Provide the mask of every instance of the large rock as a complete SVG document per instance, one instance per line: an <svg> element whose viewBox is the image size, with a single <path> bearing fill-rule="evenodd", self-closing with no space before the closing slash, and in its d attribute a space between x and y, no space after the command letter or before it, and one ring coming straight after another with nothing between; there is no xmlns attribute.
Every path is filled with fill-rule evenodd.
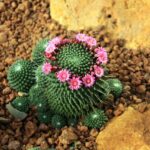
<svg viewBox="0 0 150 150"><path fill-rule="evenodd" d="M98 146L97 149L98 150L150 150L150 109L144 113L140 113L140 112L131 107L130 107L120 116L115 118L109 123L108 124L104 130L100 132L98 136L96 141Z"/></svg>
<svg viewBox="0 0 150 150"><path fill-rule="evenodd" d="M65 26L67 26L68 29L75 30L85 29L91 27L98 27L102 25L107 25L108 29L112 34L114 38L125 38L127 41L127 47L132 48L143 47L141 48L150 47L150 0L118 0L120 1L113 0L109 0L109 2L105 0L50 0L51 12L51 16L61 24Z"/></svg>

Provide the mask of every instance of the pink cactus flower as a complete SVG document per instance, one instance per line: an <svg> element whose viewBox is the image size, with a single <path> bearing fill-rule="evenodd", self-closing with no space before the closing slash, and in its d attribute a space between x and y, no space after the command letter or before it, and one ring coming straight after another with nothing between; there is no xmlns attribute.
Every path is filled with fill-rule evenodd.
<svg viewBox="0 0 150 150"><path fill-rule="evenodd" d="M56 75L59 81L62 82L68 81L70 76L70 72L68 70L64 69L62 70L59 71L59 73L58 71Z"/></svg>
<svg viewBox="0 0 150 150"><path fill-rule="evenodd" d="M101 67L95 65L94 68L94 72L97 77L102 77L104 74L104 69Z"/></svg>
<svg viewBox="0 0 150 150"><path fill-rule="evenodd" d="M98 59L99 62L105 64L108 62L108 58L107 53L104 48L100 47L101 48L97 48L96 53L96 55L95 55Z"/></svg>
<svg viewBox="0 0 150 150"><path fill-rule="evenodd" d="M47 75L52 71L52 65L51 64L46 62L46 63L43 64L42 69L43 73Z"/></svg>
<svg viewBox="0 0 150 150"><path fill-rule="evenodd" d="M86 75L82 78L83 82L86 87L90 87L93 86L93 85L95 81L95 77L92 75L88 74Z"/></svg>
<svg viewBox="0 0 150 150"><path fill-rule="evenodd" d="M54 52L56 48L55 44L51 43L50 42L46 48L45 52L48 54L53 53Z"/></svg>
<svg viewBox="0 0 150 150"><path fill-rule="evenodd" d="M72 77L74 78L70 79L69 84L69 88L72 90L77 90L81 87L81 83L82 83L80 79L78 78L80 77Z"/></svg>
<svg viewBox="0 0 150 150"><path fill-rule="evenodd" d="M80 33L76 35L75 38L79 41L83 42L87 41L88 37L87 35Z"/></svg>
<svg viewBox="0 0 150 150"><path fill-rule="evenodd" d="M57 37L53 38L50 42L51 45L53 43L56 47L56 45L60 44L62 39L60 37Z"/></svg>
<svg viewBox="0 0 150 150"><path fill-rule="evenodd" d="M91 47L94 46L98 45L97 44L97 43L96 39L90 36L89 35L85 42Z"/></svg>
<svg viewBox="0 0 150 150"><path fill-rule="evenodd" d="M50 59L52 56L52 54L50 53L45 52L45 54L46 58Z"/></svg>

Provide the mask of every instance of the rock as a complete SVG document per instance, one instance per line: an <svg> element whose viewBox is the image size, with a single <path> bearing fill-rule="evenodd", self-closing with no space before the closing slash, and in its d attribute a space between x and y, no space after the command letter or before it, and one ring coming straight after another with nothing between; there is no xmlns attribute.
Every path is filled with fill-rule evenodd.
<svg viewBox="0 0 150 150"><path fill-rule="evenodd" d="M2 32L1 34L0 32L0 43L3 43L7 41L7 34Z"/></svg>
<svg viewBox="0 0 150 150"><path fill-rule="evenodd" d="M0 2L0 12L1 12L5 10L5 6L4 2Z"/></svg>
<svg viewBox="0 0 150 150"><path fill-rule="evenodd" d="M36 124L30 121L28 121L25 126L25 133L27 137L30 137L36 132L37 128Z"/></svg>
<svg viewBox="0 0 150 150"><path fill-rule="evenodd" d="M57 1L55 0L50 0L50 6L51 14L52 18L59 22L61 24L65 26L70 30L75 30L86 29L90 27L98 27L104 25L105 25L112 34L113 38L121 38L119 39L125 38L127 42L126 46L130 48L145 47L149 47L150 45L150 27L149 29L150 23L150 15L149 11L150 7L150 1L148 0L143 0L139 1L135 0L122 0L118 1L112 0L108 3L107 1L103 0L83 0L79 2L79 0L73 0L75 1L69 0L66 1L62 0Z"/></svg>
<svg viewBox="0 0 150 150"><path fill-rule="evenodd" d="M19 141L11 141L10 143L9 141L8 148L10 150L20 150L20 147L21 145Z"/></svg>
<svg viewBox="0 0 150 150"><path fill-rule="evenodd" d="M150 121L150 117L149 119L150 113L150 109L149 109L143 113L141 113L132 107L128 107L127 109L121 116L117 117L116 117L109 122L105 129L100 132L96 140L98 147L97 145L97 150L121 150L128 150L126 149L133 150L150 150L150 125L149 127Z"/></svg>
<svg viewBox="0 0 150 150"><path fill-rule="evenodd" d="M67 128L63 130L61 134L58 138L59 142L59 144L68 145L70 144L74 141L78 139L78 138L73 129L74 128Z"/></svg>
<svg viewBox="0 0 150 150"><path fill-rule="evenodd" d="M6 87L5 90L4 88L2 93L5 95L9 94L11 91L10 87Z"/></svg>
<svg viewBox="0 0 150 150"><path fill-rule="evenodd" d="M139 85L136 89L138 93L142 94L146 92L146 86L144 85Z"/></svg>
<svg viewBox="0 0 150 150"><path fill-rule="evenodd" d="M11 65L13 61L13 58L9 57L8 56L5 60L5 63L9 65Z"/></svg>

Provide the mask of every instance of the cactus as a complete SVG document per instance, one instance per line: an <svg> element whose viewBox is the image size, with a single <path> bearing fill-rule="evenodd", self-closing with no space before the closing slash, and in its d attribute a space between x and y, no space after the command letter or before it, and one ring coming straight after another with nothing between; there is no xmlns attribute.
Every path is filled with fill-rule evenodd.
<svg viewBox="0 0 150 150"><path fill-rule="evenodd" d="M29 110L29 97L27 96L20 96L22 97L18 97L11 102L13 103L11 103L14 108L22 112L26 112L25 113Z"/></svg>
<svg viewBox="0 0 150 150"><path fill-rule="evenodd" d="M51 123L54 128L59 128L57 129L64 127L66 124L66 119L62 116L58 115L54 115L52 118Z"/></svg>
<svg viewBox="0 0 150 150"><path fill-rule="evenodd" d="M51 121L52 116L52 112L51 111L47 111L45 112L39 112L37 118L38 116L38 120L42 123L50 123Z"/></svg>
<svg viewBox="0 0 150 150"><path fill-rule="evenodd" d="M89 114L85 119L85 124L90 127L99 127L106 122L107 118L102 111L96 109L98 105L104 102L108 97L111 92L117 97L122 91L122 86L119 80L108 79L110 78L109 73L106 68L106 64L108 60L107 53L105 49L101 47L97 47L97 43L94 38L83 34L77 34L75 38L69 39L63 39L59 37L54 38L50 41L46 39L43 40L38 43L32 53L32 58L33 62L22 60L18 61L10 67L8 74L8 79L11 87L19 91L29 93L30 104L36 106L38 113L38 118L40 122L47 123L51 121L52 127L60 128L66 125L66 120L64 117L68 118L67 124L72 126L76 125L78 116ZM88 113L93 108L95 109L94 112ZM16 112L11 106L7 106L12 110ZM51 111L56 114L52 117ZM23 110L24 108L19 107L19 110Z"/></svg>
<svg viewBox="0 0 150 150"><path fill-rule="evenodd" d="M42 112L46 111L49 107L48 106L48 102L46 97L44 93L44 89L39 87L37 84L33 86L32 87L29 92L30 105L35 106L38 112Z"/></svg>
<svg viewBox="0 0 150 150"><path fill-rule="evenodd" d="M99 109L95 109L95 110L91 112L88 114L87 115L84 119L84 121L83 121L86 126L93 128L99 128L103 126L106 122L108 120L105 114L103 113L105 112Z"/></svg>
<svg viewBox="0 0 150 150"><path fill-rule="evenodd" d="M91 66L94 62L94 58L92 54L88 49L88 48L82 45L83 44L75 43L71 43L63 46L59 49L59 52L56 57L58 66L60 67L69 69L73 74L81 75L85 74L89 71Z"/></svg>
<svg viewBox="0 0 150 150"><path fill-rule="evenodd" d="M115 97L119 97L123 90L123 86L121 82L119 81L121 80L115 79L108 79L107 81L110 87L112 93Z"/></svg>
<svg viewBox="0 0 150 150"><path fill-rule="evenodd" d="M22 92L28 92L31 87L35 82L35 72L34 67L32 62L25 60L20 60L16 61L9 69L8 74L8 81L11 87L17 91Z"/></svg>
<svg viewBox="0 0 150 150"><path fill-rule="evenodd" d="M109 94L110 90L109 91L109 86L107 82L101 79L98 80L93 87L89 88L80 88L79 90L73 91L69 89L68 90L68 85L65 83L61 83L56 79L55 74L51 73L49 76L51 77L48 83L49 83L46 93L48 99L49 105L50 105L52 110L56 113L62 114L69 117L75 116L74 117L84 114L89 111L92 106L104 101L105 99Z"/></svg>
<svg viewBox="0 0 150 150"><path fill-rule="evenodd" d="M48 41L50 40L46 39L42 39L44 40L40 40L35 47L32 53L32 57L33 61L37 67L38 66L41 65L45 60L44 53L46 48L48 44Z"/></svg>
<svg viewBox="0 0 150 150"><path fill-rule="evenodd" d="M68 120L68 125L71 126L76 126L78 122L78 118L68 118L67 122Z"/></svg>
<svg viewBox="0 0 150 150"><path fill-rule="evenodd" d="M37 82L38 87L42 89L43 88L44 89L45 88L46 89L49 83L49 76L45 75L42 71L42 66L40 65L36 70L35 74L36 80L36 84Z"/></svg>

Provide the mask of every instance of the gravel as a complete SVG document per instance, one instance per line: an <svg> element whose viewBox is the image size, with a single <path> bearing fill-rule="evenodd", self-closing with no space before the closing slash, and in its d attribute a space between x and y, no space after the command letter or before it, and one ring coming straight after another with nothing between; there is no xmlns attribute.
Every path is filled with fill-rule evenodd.
<svg viewBox="0 0 150 150"><path fill-rule="evenodd" d="M48 0L33 0L35 1L27 0L3 0L0 4L0 75L0 116L3 117L8 118L12 121L8 124L0 124L0 149L5 150L18 150L25 150L34 146L39 146L44 149L48 147L57 147L58 150L62 150L67 149L73 145L78 149L87 150L96 150L96 146L95 139L101 129L97 130L88 128L79 123L76 128L71 129L72 134L76 137L73 141L63 144L62 133L70 131L68 126L60 130L52 129L50 125L41 124L37 121L35 112L31 110L28 117L22 122L16 120L9 114L5 108L6 104L14 99L18 94L9 87L7 80L7 69L17 58L30 59L31 52L38 40L42 38L58 36L69 37L76 33L72 31L68 31L53 20L52 20L50 16ZM113 97L105 104L102 107L110 119L115 116L118 116L124 112L126 107L131 104L144 102L146 103L150 102L150 49L143 49L133 50L125 48L125 42L122 38L117 40L111 39L111 35L107 33L105 27L101 27L94 30L90 29L85 31L79 31L94 36L99 42L99 46L104 46L108 52L109 56L109 62L108 67L110 74L116 76L123 82L124 86L123 92L120 98L114 99ZM146 107L145 105L141 108L139 108L142 113Z"/></svg>

